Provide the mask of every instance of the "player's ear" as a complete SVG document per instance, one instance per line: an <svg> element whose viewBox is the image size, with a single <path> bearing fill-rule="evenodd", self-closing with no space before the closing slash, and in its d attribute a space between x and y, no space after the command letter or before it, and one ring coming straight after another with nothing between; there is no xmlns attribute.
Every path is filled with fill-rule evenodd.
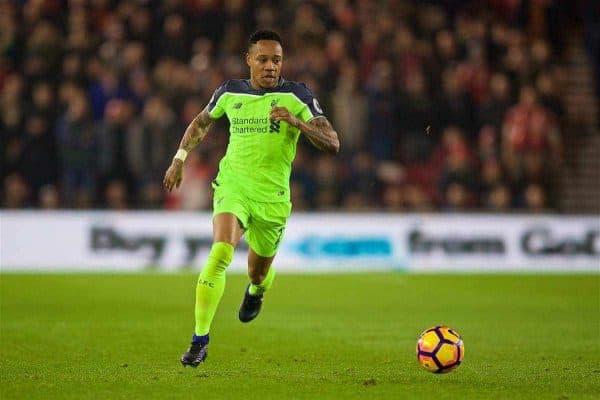
<svg viewBox="0 0 600 400"><path fill-rule="evenodd" d="M245 56L246 62L249 67L251 66L250 59L250 54L248 51Z"/></svg>

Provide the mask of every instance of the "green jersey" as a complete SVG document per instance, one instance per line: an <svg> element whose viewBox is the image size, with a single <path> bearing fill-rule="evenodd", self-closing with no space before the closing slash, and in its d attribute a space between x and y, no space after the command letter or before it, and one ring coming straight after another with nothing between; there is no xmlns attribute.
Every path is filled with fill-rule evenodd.
<svg viewBox="0 0 600 400"><path fill-rule="evenodd" d="M213 119L218 119L225 114L230 122L230 136L226 153L219 165L219 172L216 179L217 185L224 185L240 191L250 199L263 202L281 202L290 200L289 182L292 162L296 153L296 146L301 131L284 121L273 122L268 119L272 106L286 107L293 115L306 122L323 115L318 102L305 84L280 79L279 85L269 90L257 90L252 87L249 80L228 80L216 90L208 105L208 112Z"/></svg>

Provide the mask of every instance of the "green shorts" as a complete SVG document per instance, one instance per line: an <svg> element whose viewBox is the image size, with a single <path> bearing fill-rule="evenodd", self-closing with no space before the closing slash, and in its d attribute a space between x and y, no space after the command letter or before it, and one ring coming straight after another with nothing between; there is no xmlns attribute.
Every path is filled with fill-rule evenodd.
<svg viewBox="0 0 600 400"><path fill-rule="evenodd" d="M245 232L245 239L251 249L260 256L268 257L275 256L284 234L287 220L291 212L291 202L260 202L249 199L234 188L217 185L213 180L213 217L222 213L231 213L236 216Z"/></svg>

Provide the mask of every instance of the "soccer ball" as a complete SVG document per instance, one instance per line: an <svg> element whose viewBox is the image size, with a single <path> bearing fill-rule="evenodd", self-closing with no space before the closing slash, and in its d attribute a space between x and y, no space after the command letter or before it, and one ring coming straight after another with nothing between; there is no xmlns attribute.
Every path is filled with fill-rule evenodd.
<svg viewBox="0 0 600 400"><path fill-rule="evenodd" d="M436 326L426 330L419 336L416 348L416 353L419 363L425 370L435 373L447 373L457 368L461 364L464 354L464 344L459 334L452 329L446 326Z"/></svg>

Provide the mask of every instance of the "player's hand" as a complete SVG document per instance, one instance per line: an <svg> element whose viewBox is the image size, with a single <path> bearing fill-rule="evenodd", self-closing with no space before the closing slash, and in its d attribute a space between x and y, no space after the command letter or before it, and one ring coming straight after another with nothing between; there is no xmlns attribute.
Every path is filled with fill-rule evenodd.
<svg viewBox="0 0 600 400"><path fill-rule="evenodd" d="M163 184L166 190L170 192L175 188L178 188L181 184L183 172L183 162L178 159L173 159L172 163L167 170L164 177Z"/></svg>
<svg viewBox="0 0 600 400"><path fill-rule="evenodd" d="M290 113L288 109L284 107L279 107L275 106L271 108L269 119L272 121L285 121L289 124L293 126L297 127L299 123L299 119L297 117Z"/></svg>

